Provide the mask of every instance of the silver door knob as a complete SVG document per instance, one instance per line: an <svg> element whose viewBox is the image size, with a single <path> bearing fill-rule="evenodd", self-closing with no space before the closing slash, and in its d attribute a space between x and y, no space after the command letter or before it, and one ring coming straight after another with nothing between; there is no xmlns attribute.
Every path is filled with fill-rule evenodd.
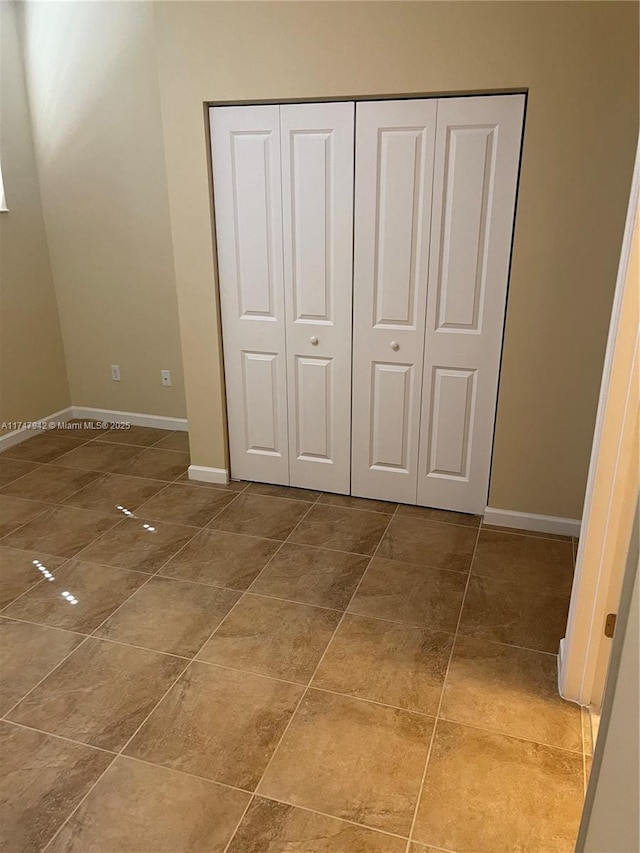
<svg viewBox="0 0 640 853"><path fill-rule="evenodd" d="M393 340L390 344L391 349L395 351L399 350L400 346L398 342L394 341Z"/></svg>
<svg viewBox="0 0 640 853"><path fill-rule="evenodd" d="M317 337L315 336L311 336L310 339L310 343L314 346L316 346L318 343L319 342Z"/></svg>

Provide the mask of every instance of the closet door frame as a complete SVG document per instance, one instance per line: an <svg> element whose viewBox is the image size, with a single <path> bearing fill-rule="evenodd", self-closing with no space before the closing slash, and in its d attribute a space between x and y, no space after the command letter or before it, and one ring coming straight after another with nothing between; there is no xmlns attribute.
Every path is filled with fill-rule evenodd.
<svg viewBox="0 0 640 853"><path fill-rule="evenodd" d="M507 98L517 95L521 97L524 103L516 183L512 222L511 240L509 244L509 268L510 262L520 177L519 172L525 126L527 91L512 92L485 92L477 95L473 93L461 93L438 95L428 93L405 96L390 95L366 96L357 98L347 97L334 97L326 99L309 99L293 101L263 101L247 103L229 102L212 102L208 104L211 147L212 154L215 131L214 111L221 107L228 108L257 107L278 108L286 105L335 104L348 103L357 109L359 105L371 103L430 101L436 104L454 99L465 100L470 98L485 99ZM226 407L226 427L232 476L236 478L249 477L234 457L231 434L234 430L229 403L229 387L236 371L228 369L229 359L228 333L223 328L222 314L227 311L219 277L218 285L220 312L220 326L222 330ZM493 432L497 407L499 388L499 373L502 355L504 330L504 324L501 330L497 357L498 361L491 433L490 450L487 462L487 475L482 508L477 498L474 503L474 509L467 511L480 512L484 511L488 494L493 456ZM250 477L267 482L287 484L290 480L288 460L286 472L281 464L279 474L272 473L274 465L264 465L265 470L262 477L253 472ZM223 265L221 261L221 234L218 222L217 202L219 192L216 186L214 191L215 249L219 270ZM282 458L286 453L289 442L287 426L287 413L285 410L283 424L286 435L284 447L285 453L278 451L277 455ZM424 477L423 459L426 452L420 439L419 461L421 476ZM277 382L286 395L287 389L286 376L283 387L281 369L282 365L278 365L279 371ZM357 384L353 372L353 412L356 408ZM353 469L350 473L351 486L348 493L355 494L359 493L354 489ZM410 502L416 503L420 498L421 487L417 484L416 495ZM503 325L506 315L506 292L502 319ZM404 502L407 499L392 497L388 499ZM424 394L420 406L420 418L424 405ZM506 290L508 290L510 267L507 274ZM284 268L279 273L284 276ZM280 393L280 402L284 399ZM289 405L288 399L285 405Z"/></svg>

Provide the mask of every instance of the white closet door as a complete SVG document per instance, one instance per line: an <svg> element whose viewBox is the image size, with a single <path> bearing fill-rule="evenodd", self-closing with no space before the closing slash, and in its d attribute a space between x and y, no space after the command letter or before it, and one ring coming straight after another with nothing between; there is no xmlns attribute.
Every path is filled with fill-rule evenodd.
<svg viewBox="0 0 640 853"><path fill-rule="evenodd" d="M282 182L288 386L290 485L343 493L350 492L352 303L353 155L354 103L281 105Z"/></svg>
<svg viewBox="0 0 640 853"><path fill-rule="evenodd" d="M355 204L353 402L352 494L415 504L417 484L420 404L422 381L430 222L437 101L431 99L358 103L356 110L356 171Z"/></svg>
<svg viewBox="0 0 640 853"><path fill-rule="evenodd" d="M285 330L283 268L279 111L277 106L225 107L211 108L210 113L218 259L223 326L223 339L231 468L233 477L285 484L289 483L288 456Z"/></svg>
<svg viewBox="0 0 640 853"><path fill-rule="evenodd" d="M524 106L524 95L505 96L440 99L438 109L433 211L424 366L418 493L418 504L476 513L486 510L509 266Z"/></svg>

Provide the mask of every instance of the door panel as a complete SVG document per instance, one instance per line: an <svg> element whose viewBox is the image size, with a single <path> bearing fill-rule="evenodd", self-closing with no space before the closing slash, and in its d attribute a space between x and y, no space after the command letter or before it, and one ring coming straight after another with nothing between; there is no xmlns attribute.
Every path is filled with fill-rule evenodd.
<svg viewBox="0 0 640 853"><path fill-rule="evenodd" d="M356 175L355 208L352 494L416 503L420 402L422 380L432 183L437 101L433 99L358 103L356 110Z"/></svg>
<svg viewBox="0 0 640 853"><path fill-rule="evenodd" d="M234 477L285 484L289 482L287 416L284 293L283 283L279 108L275 106L211 108L210 113L218 261L223 322L223 335L231 472Z"/></svg>
<svg viewBox="0 0 640 853"><path fill-rule="evenodd" d="M291 485L345 493L350 491L352 303L353 154L354 103L281 105L282 194L283 202L284 272L287 319L288 410L292 437L289 460Z"/></svg>
<svg viewBox="0 0 640 853"><path fill-rule="evenodd" d="M419 504L481 514L486 509L511 246L524 104L524 95L443 99L439 100L434 178L434 205L432 221L424 363L420 451L417 500Z"/></svg>
<svg viewBox="0 0 640 853"><path fill-rule="evenodd" d="M333 414L332 410L333 396L333 359L297 356L295 360L296 368L295 382L296 386L294 397L297 404L296 421L296 443L295 452L296 458L317 461L331 462L333 456L331 423Z"/></svg>
<svg viewBox="0 0 640 853"><path fill-rule="evenodd" d="M472 422L476 372L467 370L454 370L434 367L431 384L433 394L430 404L430 421L424 425L429 434L428 467L430 474L449 477L468 477L469 445Z"/></svg>
<svg viewBox="0 0 640 853"><path fill-rule="evenodd" d="M413 365L372 363L372 385L371 396L374 415L371 426L371 455L369 461L370 469L408 472L408 440L411 425L413 380ZM394 412L393 419L384 415L389 412Z"/></svg>

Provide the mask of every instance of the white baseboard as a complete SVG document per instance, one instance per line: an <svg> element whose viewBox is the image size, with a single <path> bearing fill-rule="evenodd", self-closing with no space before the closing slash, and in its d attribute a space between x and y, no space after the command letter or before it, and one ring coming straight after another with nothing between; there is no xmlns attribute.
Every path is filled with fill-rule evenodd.
<svg viewBox="0 0 640 853"><path fill-rule="evenodd" d="M119 423L129 423L136 426L143 426L178 431L188 431L188 419L121 411L73 406L72 410L74 418Z"/></svg>
<svg viewBox="0 0 640 853"><path fill-rule="evenodd" d="M581 520L568 518L532 514L487 507L484 514L484 523L509 528L517 528L534 532L580 537Z"/></svg>
<svg viewBox="0 0 640 853"><path fill-rule="evenodd" d="M227 469L216 468L196 465L190 465L188 469L188 479L196 481L205 482L222 485L227 485L229 482L229 474Z"/></svg>
<svg viewBox="0 0 640 853"><path fill-rule="evenodd" d="M563 698L565 698L562 692L562 677L564 669L564 656L565 638L561 638L559 645L559 648L557 658L557 678L559 695Z"/></svg>
<svg viewBox="0 0 640 853"><path fill-rule="evenodd" d="M32 437L38 433L47 431L46 424L53 422L63 422L72 418L121 423L129 423L136 426L144 426L175 431L188 431L188 423L186 419L102 409L71 406L32 422L44 426L23 427L4 434L0 435L0 452L18 444ZM214 471L219 469L204 469Z"/></svg>
<svg viewBox="0 0 640 853"><path fill-rule="evenodd" d="M28 428L24 426L10 432L0 435L0 451L8 449L32 437L38 433L47 431L45 424L52 422L62 422L73 416L72 411L72 407L68 407L32 422L34 424L43 424L43 426L34 426Z"/></svg>

